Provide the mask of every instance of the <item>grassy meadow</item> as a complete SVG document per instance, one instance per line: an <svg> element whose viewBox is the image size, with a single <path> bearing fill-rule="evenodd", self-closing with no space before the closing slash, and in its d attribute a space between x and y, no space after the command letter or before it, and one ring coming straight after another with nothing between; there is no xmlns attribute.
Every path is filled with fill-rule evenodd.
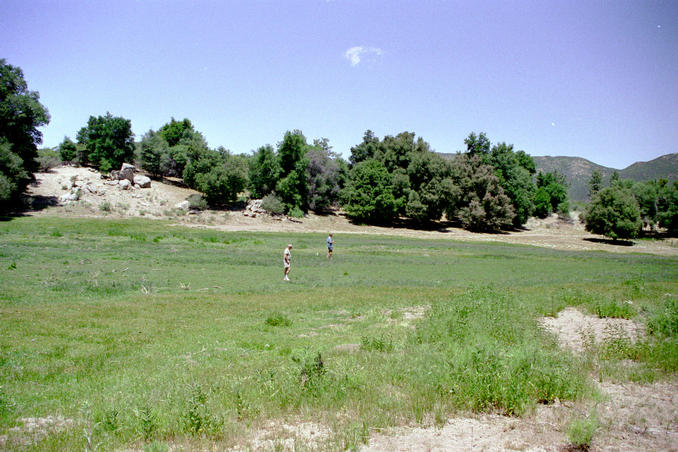
<svg viewBox="0 0 678 452"><path fill-rule="evenodd" d="M536 247L371 235L335 235L335 256L326 260L325 234L236 233L176 227L162 221L28 218L0 221L0 432L8 449L47 450L164 450L177 445L186 449L244 447L252 434L275 423L317 423L329 432L318 447L326 451L359 448L375 429L410 423L443 424L449 416L470 411L524 415L540 403L596 398L594 379L648 382L674 377L678 369L678 259L651 255L560 251ZM538 327L537 318L555 314L566 306L578 306L597 316L626 317L647 325L648 336L636 344L621 336L578 357L562 349ZM71 422L47 435L31 437L21 426L24 418L58 416ZM293 243L291 282L282 282L282 252L287 243ZM311 447L300 439L296 449ZM618 365L632 359L636 365Z"/></svg>

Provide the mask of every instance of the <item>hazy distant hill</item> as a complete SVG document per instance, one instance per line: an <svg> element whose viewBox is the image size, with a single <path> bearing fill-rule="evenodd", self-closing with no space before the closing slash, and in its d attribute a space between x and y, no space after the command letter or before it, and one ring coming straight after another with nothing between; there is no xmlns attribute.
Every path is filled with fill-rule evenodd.
<svg viewBox="0 0 678 452"><path fill-rule="evenodd" d="M615 169L599 165L581 157L569 157L533 156L538 171L550 172L555 170L564 175L569 185L568 193L571 200L580 201L588 201L588 182L593 171L597 169L602 173L604 185L608 183L611 176ZM665 178L671 181L678 180L678 153L664 155L648 162L637 162L622 170L617 170L622 179L631 179L635 181L642 181L660 178ZM452 159L457 154L447 153L440 153L443 157Z"/></svg>
<svg viewBox="0 0 678 452"><path fill-rule="evenodd" d="M588 199L588 182L593 171L597 169L602 173L604 184L608 183L611 176L615 169L602 166L580 157L555 157L545 156L533 157L538 171L551 171L556 170L565 176L569 184L568 194L571 200L583 201ZM660 178L665 178L671 181L678 180L678 152L662 156L647 162L637 162L624 169L617 170L622 179L631 179L635 181L642 181Z"/></svg>

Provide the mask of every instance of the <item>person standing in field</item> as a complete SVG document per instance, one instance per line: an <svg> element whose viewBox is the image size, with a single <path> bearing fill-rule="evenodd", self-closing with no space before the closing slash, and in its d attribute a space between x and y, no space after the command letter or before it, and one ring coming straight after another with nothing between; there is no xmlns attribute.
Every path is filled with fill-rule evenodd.
<svg viewBox="0 0 678 452"><path fill-rule="evenodd" d="M291 255L290 251L292 248L292 244L288 244L284 251L283 255L284 275L284 281L290 281L288 276L290 271L290 263Z"/></svg>
<svg viewBox="0 0 678 452"><path fill-rule="evenodd" d="M330 232L327 238L327 246L328 250L327 257L329 260L332 256L333 250L333 245L334 243L333 238L333 234L331 233Z"/></svg>

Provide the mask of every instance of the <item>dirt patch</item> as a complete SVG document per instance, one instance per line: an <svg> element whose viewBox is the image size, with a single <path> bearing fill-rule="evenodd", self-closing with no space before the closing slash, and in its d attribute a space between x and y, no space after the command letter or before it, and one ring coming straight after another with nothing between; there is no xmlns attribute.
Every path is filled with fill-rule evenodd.
<svg viewBox="0 0 678 452"><path fill-rule="evenodd" d="M265 426L257 431L251 440L245 445L228 450L235 452L255 450L258 451L282 451L309 450L323 450L322 445L330 435L330 429L317 423L306 422L302 422L294 424L271 421Z"/></svg>
<svg viewBox="0 0 678 452"><path fill-rule="evenodd" d="M369 444L359 449L363 452L390 451L502 451L511 450L534 451L560 451L565 443L565 438L556 425L550 424L551 414L540 416L539 413L532 417L519 419L496 415L483 415L475 417L463 417L450 419L445 425L439 428L400 428L389 430L386 434L380 433L371 437Z"/></svg>
<svg viewBox="0 0 678 452"><path fill-rule="evenodd" d="M614 318L601 318L591 315L585 315L575 308L569 307L558 313L557 317L548 317L540 319L540 324L548 331L554 334L562 346L579 353L583 352L588 344L592 341L598 344L621 335L634 342L639 336L644 334L644 329L631 320Z"/></svg>
<svg viewBox="0 0 678 452"><path fill-rule="evenodd" d="M0 435L0 448L9 450L19 447L25 447L37 443L49 435L69 428L73 426L74 421L60 416L49 416L45 417L34 417L20 418L18 421L18 426L10 428L8 435Z"/></svg>
<svg viewBox="0 0 678 452"><path fill-rule="evenodd" d="M340 212L323 215L308 214L301 220L257 214L245 210L205 211L190 215L182 215L174 209L176 205L197 192L168 182L152 181L151 188L122 190L118 186L108 185L98 172L88 168L62 166L45 173L36 173L37 182L29 188L28 194L38 199L56 200L68 191L63 189L73 177L82 182L81 199L75 202L57 203L31 213L37 216L107 217L120 218L143 216L149 218L173 218L178 224L230 231L298 232L335 233L337 252L341 250L340 234L378 234L410 237L524 244L563 250L600 250L625 253L636 252L678 256L678 239L654 240L637 240L630 246L622 246L605 241L604 237L587 233L576 212L567 220L554 215L545 219L531 218L522 230L498 234L486 234L476 233L453 227L445 222L432 229L414 229L403 227L366 226L353 224ZM86 188L87 183L96 189L95 194Z"/></svg>
<svg viewBox="0 0 678 452"><path fill-rule="evenodd" d="M414 323L424 317L430 306L412 306L394 310L385 310L381 313L388 318L387 321L390 325L394 325L411 328L414 328Z"/></svg>

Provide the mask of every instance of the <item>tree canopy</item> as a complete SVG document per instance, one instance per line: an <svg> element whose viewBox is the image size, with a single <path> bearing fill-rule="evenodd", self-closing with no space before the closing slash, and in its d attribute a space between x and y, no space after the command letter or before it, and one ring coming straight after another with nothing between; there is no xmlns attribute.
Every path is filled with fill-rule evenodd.
<svg viewBox="0 0 678 452"><path fill-rule="evenodd" d="M134 156L134 143L131 125L131 120L120 117L115 117L108 113L104 116L90 116L86 126L79 130L77 136L77 142L85 148L82 164L89 164L103 172L107 172L120 167L122 163L132 161Z"/></svg>
<svg viewBox="0 0 678 452"><path fill-rule="evenodd" d="M39 102L39 92L29 90L22 71L19 67L8 64L5 59L0 59L0 205L8 205L18 200L19 195L33 178L33 172L37 170L38 164L36 160L38 153L37 147L42 141L42 135L38 128L49 123L50 117L46 108Z"/></svg>

